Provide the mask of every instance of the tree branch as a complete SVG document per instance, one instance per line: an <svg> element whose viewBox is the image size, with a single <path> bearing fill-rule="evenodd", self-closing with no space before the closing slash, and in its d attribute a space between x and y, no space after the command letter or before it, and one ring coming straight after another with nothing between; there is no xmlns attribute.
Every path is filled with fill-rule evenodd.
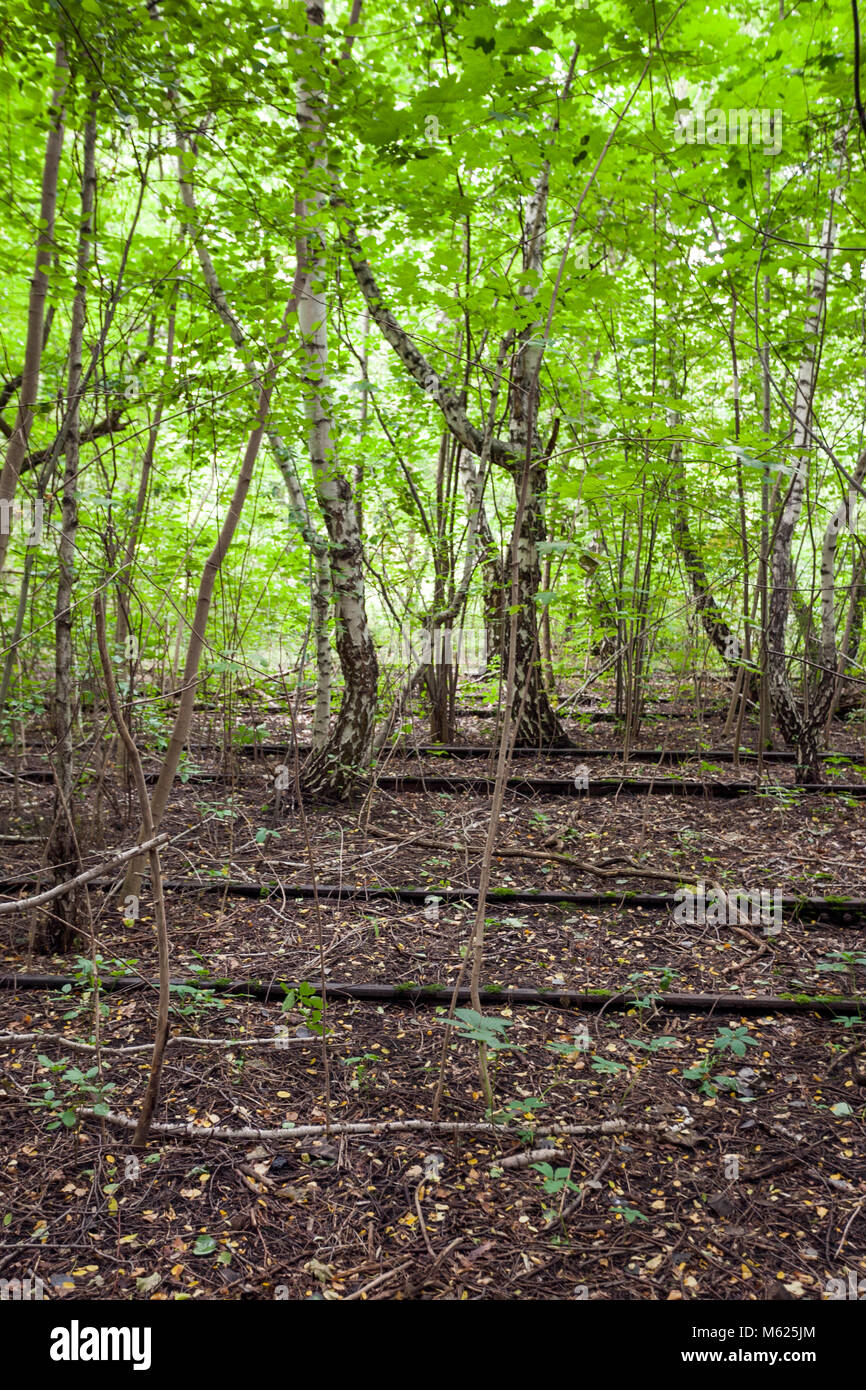
<svg viewBox="0 0 866 1390"><path fill-rule="evenodd" d="M367 303L371 316L412 377L439 407L452 434L473 454L481 457L485 444L485 433L470 421L456 393L450 390L388 308L369 263L364 256L354 225L348 221L342 221L341 239L359 287ZM495 436L490 442L489 455L493 462L511 471L515 469L520 450Z"/></svg>

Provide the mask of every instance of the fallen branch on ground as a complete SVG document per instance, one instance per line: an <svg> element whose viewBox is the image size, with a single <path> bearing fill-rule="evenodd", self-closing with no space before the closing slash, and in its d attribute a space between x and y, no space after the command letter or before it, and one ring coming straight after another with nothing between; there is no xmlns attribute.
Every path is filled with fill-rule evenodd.
<svg viewBox="0 0 866 1390"><path fill-rule="evenodd" d="M742 995L732 991L728 993L654 993L649 997L656 1012L668 1010L702 1013L813 1013L826 1017L849 1014L861 1014L866 998L835 995ZM484 984L480 992L483 1004L517 1006L541 1004L553 1008L604 1012L611 1008L631 1009L642 1004L647 995L634 989L580 991L565 986L535 987ZM449 1003L454 988L445 984L327 982L324 991L328 999L352 999L391 1003L400 1006ZM282 1001L303 982L211 979L172 979L171 986L232 997L248 997L275 1003ZM56 990L82 983L76 977L14 974L0 976L0 989ZM157 983L137 976L108 976L99 980L101 991L156 989ZM460 987L457 998L459 1003L472 1003L469 989Z"/></svg>
<svg viewBox="0 0 866 1390"><path fill-rule="evenodd" d="M256 1037L227 1039L212 1037L199 1037L191 1035L173 1035L168 1038L166 1047L181 1046L248 1047L259 1046L283 1050L289 1045L309 1044L309 1038L294 1038L276 1034L271 1037ZM97 1049L95 1045L54 1033L26 1033L0 1032L0 1043L21 1044L35 1042L40 1044L54 1042L75 1051L95 1053ZM119 1046L100 1044L99 1053L128 1054L152 1050L152 1043Z"/></svg>
<svg viewBox="0 0 866 1390"><path fill-rule="evenodd" d="M0 901L0 914L4 914L34 908L65 894L97 878L105 872L126 862L140 854L156 849L170 841L171 837L166 832L119 854L97 866L83 872L71 880L28 898Z"/></svg>
<svg viewBox="0 0 866 1390"><path fill-rule="evenodd" d="M327 1135L376 1135L411 1132L496 1136L513 1139L513 1132L490 1122L437 1121L414 1119L378 1121L304 1125L275 1129L254 1128L230 1129L217 1126L199 1126L194 1123L153 1123L150 1127L150 1134L201 1140L214 1139L233 1141L287 1141ZM544 1134L549 1137L562 1137L630 1133L647 1133L690 1146L697 1141L693 1136L687 1138L663 1124L611 1120L592 1124L566 1125L545 1123ZM88 1108L78 1110L79 1117L123 1129L134 1131L138 1122L115 1112L100 1114Z"/></svg>
<svg viewBox="0 0 866 1390"><path fill-rule="evenodd" d="M683 873L655 869L638 865L623 856L622 862L628 867L622 868L607 868L552 850L533 850L520 847L497 846L493 858L516 857L545 862L556 862L603 879L630 877L654 879L677 883L685 881ZM413 845L443 851L459 853L467 852L482 854L485 847L467 843L451 843L424 837L407 837L396 832L391 832L371 825L367 827L367 833L386 840L400 842L409 848Z"/></svg>

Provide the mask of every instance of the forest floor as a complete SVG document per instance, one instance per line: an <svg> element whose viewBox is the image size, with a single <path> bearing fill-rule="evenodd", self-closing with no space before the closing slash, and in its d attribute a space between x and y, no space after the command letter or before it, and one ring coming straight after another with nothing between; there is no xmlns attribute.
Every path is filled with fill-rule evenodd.
<svg viewBox="0 0 866 1390"><path fill-rule="evenodd" d="M866 800L840 789L866 781L863 717L837 724L825 794L794 789L792 764L734 766L706 751L731 747L717 713L695 720L687 702L654 707L631 759L591 757L589 779L687 779L705 794L506 795L498 847L531 852L495 858L493 888L612 896L603 902L487 902L484 984L551 990L550 1003L497 1002L484 1008L508 1046L490 1057L499 1131L339 1133L345 1123L429 1121L441 1066L445 1068L441 1120L479 1126L486 1116L474 1042L445 1023L445 1008L400 997L414 984L454 986L469 951L475 905L438 894L476 886L490 797L459 779L492 776L490 759L392 753L377 771L453 781L416 791L369 786L348 806L274 806L273 777L280 756L236 757L192 747L165 826L174 838L163 854L168 910L172 977L198 986L176 991L157 1122L284 1131L284 1137L231 1141L154 1133L146 1154L134 1155L129 1131L74 1114L100 1084L112 1113L137 1116L155 1023L156 992L129 985L94 997L88 961L32 954L24 917L6 916L0 935L3 972L69 975L68 990L0 990L3 1130L0 1182L0 1276L42 1278L55 1298L824 1299L832 1281L866 1277L866 1057L861 1013L831 1002L866 995L866 915L782 922L780 930L675 921L671 906L633 907L624 894L672 894L677 881L824 899L866 899ZM16 881L37 871L53 794L50 782L26 779L47 766L36 733L16 762L0 749L0 875ZM149 889L137 920L126 920L117 892L90 891L101 976L155 977L156 953ZM135 801L118 768L83 791L91 832L88 863L136 834ZM315 998L283 999L282 983L310 982L317 998L325 982L401 986L393 1000L327 998L324 1042ZM573 779L579 753L515 758L514 776ZM613 724L590 724L589 705L568 729L579 750L617 747ZM102 1076L83 1077L95 1060L69 1044L92 1038L94 1004L99 1002ZM373 886L423 889L432 901L404 902L358 893ZM462 718L461 742L480 745L493 734L492 719ZM269 999L219 994L227 980L275 986ZM562 1007L560 990L614 994L596 1007ZM719 1005L667 1006L666 993L727 996ZM279 743L288 726L278 715L256 718L262 737ZM638 756L657 747L694 754L668 767ZM291 888L313 882L342 896L292 899ZM755 783L734 798L709 794L716 783ZM550 1151L539 1167L509 1162L531 1149ZM334 1126L334 1132L298 1139L290 1126ZM586 1126L580 1135L547 1135L561 1125ZM749 1006L757 996L775 996L780 1008ZM203 716L200 741L221 742ZM410 739L427 739L419 720Z"/></svg>

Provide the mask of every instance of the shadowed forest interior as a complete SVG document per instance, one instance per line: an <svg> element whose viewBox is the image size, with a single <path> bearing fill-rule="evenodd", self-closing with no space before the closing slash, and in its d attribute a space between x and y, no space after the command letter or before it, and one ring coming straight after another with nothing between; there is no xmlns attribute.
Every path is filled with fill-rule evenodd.
<svg viewBox="0 0 866 1390"><path fill-rule="evenodd" d="M866 1291L865 1042L866 967L866 134L857 3L747 4L378 0L30 0L5 14L0 47L0 1016L0 1295L22 1299L828 1301Z"/></svg>

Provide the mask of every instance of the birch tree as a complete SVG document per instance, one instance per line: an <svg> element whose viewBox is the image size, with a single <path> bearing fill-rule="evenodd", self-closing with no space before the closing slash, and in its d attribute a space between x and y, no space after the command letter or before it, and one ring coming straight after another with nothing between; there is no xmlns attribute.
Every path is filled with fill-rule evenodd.
<svg viewBox="0 0 866 1390"><path fill-rule="evenodd" d="M327 744L314 754L303 770L304 785L313 795L342 796L351 788L371 749L378 695L378 664L367 618L362 544L350 481L338 463L328 367L328 256L326 212L329 178L323 121L324 89L317 84L323 81L325 5L307 2L306 16L313 39L313 76L298 84L297 117L309 157L303 192L297 201L299 286L297 316L305 362L304 387L308 447L316 495L328 534L336 610L336 644L345 687L335 725Z"/></svg>

